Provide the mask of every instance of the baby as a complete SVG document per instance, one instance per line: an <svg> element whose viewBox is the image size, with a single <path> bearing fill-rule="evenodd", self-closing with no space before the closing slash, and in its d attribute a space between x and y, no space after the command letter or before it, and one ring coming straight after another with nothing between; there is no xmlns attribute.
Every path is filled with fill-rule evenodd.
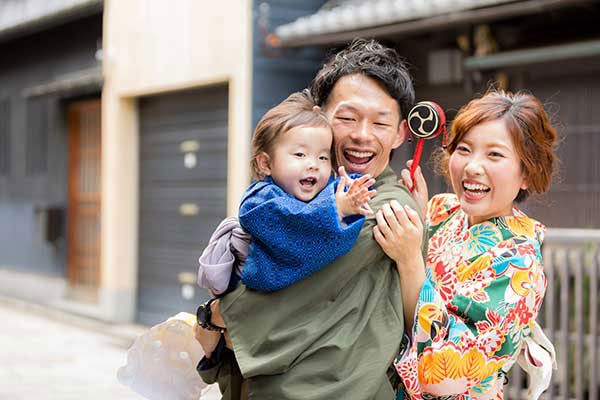
<svg viewBox="0 0 600 400"><path fill-rule="evenodd" d="M368 188L376 182L368 175L351 178L340 168L340 179L335 181L332 176L332 131L324 114L316 107L307 92L293 94L266 113L257 125L253 139L252 169L256 182L249 187L243 197L239 211L239 221L242 227L252 238L247 259L241 275L242 282L250 288L263 291L274 291L287 287L324 267L351 249L364 222L364 215L373 214L367 202L377 192Z"/></svg>

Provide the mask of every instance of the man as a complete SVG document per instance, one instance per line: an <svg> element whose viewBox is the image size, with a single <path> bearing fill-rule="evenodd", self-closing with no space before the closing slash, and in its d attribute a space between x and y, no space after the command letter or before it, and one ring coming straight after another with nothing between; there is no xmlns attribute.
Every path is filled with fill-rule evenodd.
<svg viewBox="0 0 600 400"><path fill-rule="evenodd" d="M218 381L226 398L239 398L241 388L238 380L240 372L247 381L247 394L250 399L393 399L395 394L386 373L398 351L404 328L402 298L398 275L392 261L385 255L374 240L372 230L376 224L375 217L367 218L352 250L318 272L287 288L273 293L255 292L242 285L219 301L212 302L212 324L226 326L235 355L221 348L212 354L213 346L209 342L210 332L197 328L197 337L207 351L208 359L201 362L199 372L206 381ZM375 190L379 193L369 202L375 212L391 199L418 209L407 191L397 184L397 178L388 165L392 151L402 145L407 133L406 116L414 101L414 89L406 67L396 52L373 41L357 40L326 63L314 79L311 90L316 102L330 118L333 130L335 155L338 163L352 173L370 174L376 178Z"/></svg>

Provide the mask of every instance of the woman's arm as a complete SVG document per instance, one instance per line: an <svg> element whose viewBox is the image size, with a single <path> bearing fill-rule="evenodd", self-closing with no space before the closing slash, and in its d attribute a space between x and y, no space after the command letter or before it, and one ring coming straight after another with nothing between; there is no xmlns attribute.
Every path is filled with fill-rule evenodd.
<svg viewBox="0 0 600 400"><path fill-rule="evenodd" d="M400 276L406 332L411 332L418 298L425 278L425 268L421 248L423 240L423 226L417 212L407 206L402 207L397 201L393 200L389 203L384 205L376 214L377 226L373 229L374 237L387 255L395 262Z"/></svg>

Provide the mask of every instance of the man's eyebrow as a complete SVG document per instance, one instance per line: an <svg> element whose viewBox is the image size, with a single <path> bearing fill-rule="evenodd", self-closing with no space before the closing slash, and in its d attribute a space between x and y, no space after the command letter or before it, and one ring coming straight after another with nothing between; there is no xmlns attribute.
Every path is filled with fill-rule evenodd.
<svg viewBox="0 0 600 400"><path fill-rule="evenodd" d="M357 111L357 108L355 106L348 104L341 104L336 111L342 110L346 110L347 109L351 111Z"/></svg>

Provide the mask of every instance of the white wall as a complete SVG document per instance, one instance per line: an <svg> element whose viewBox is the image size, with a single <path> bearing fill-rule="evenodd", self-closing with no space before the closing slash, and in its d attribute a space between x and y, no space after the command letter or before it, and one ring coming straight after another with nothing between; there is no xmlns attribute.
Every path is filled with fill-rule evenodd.
<svg viewBox="0 0 600 400"><path fill-rule="evenodd" d="M102 270L101 307L106 319L117 321L130 321L134 318L137 271L138 230L138 201L139 135L137 121L137 97L187 88L196 88L217 83L228 83L229 91L227 214L235 214L242 193L249 182L249 169L248 165L251 116L251 0L222 0L217 2L193 0L105 0L103 49L105 81L102 98L103 113L102 202Z"/></svg>

